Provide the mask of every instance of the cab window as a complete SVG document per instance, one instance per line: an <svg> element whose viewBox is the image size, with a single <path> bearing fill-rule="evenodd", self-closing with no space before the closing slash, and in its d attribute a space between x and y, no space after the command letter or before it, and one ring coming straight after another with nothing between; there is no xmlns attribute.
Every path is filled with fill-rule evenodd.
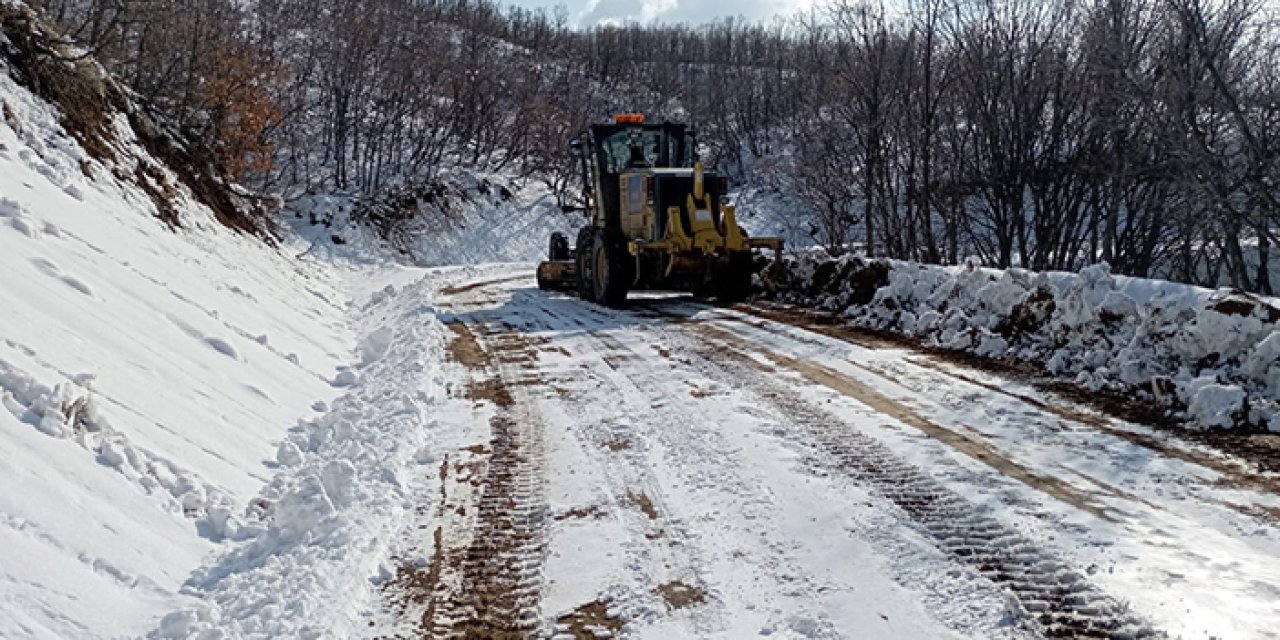
<svg viewBox="0 0 1280 640"><path fill-rule="evenodd" d="M640 212L643 208L644 201L643 180L644 176L640 175L634 175L629 177L627 182L628 196L627 211L633 213Z"/></svg>

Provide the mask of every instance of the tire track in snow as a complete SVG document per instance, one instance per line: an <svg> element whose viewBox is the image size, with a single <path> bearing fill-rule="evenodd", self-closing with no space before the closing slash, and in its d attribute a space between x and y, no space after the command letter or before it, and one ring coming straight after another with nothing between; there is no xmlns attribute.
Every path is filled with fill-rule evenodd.
<svg viewBox="0 0 1280 640"><path fill-rule="evenodd" d="M1275 609L1257 585L1275 583L1267 558L1274 557L1274 527L1278 513L1274 475L1254 466L1257 460L1228 453L1223 448L1197 443L1194 434L1172 433L1103 402L1090 401L1027 373L951 356L945 352L844 327L829 313L815 324L801 310L767 315L773 322L761 319L754 308L716 309L703 304L663 304L659 310L692 317L683 321L725 328L752 342L753 353L765 349L807 362L814 360L872 388L921 416L946 416L939 425L977 439L1036 473L1059 477L1119 518L1118 526L1066 524L1065 537L1057 536L1055 521L1020 507L1026 498L1002 501L1021 513L1019 528L1027 524L1035 539L1050 539L1078 567L1089 567L1090 580L1110 592L1132 599L1132 604L1172 634L1231 634L1230 629L1244 636L1270 624ZM1175 604L1182 599L1198 603L1194 608ZM915 446L908 440L890 437L901 446ZM985 484L980 476L988 472L963 482Z"/></svg>
<svg viewBox="0 0 1280 640"><path fill-rule="evenodd" d="M617 403L617 412L602 423L568 420L573 438L595 457L609 504L592 506L602 510L600 516L624 521L635 536L620 550L628 559L631 583L602 584L600 598L557 620L557 629L576 638L615 637L624 621L654 621L664 608L669 612L705 604L705 561L699 557L688 526L670 512L662 481L654 474L649 449L658 444L646 425L670 425L673 417L662 415L654 402L638 402L634 399L654 393L628 366L644 357L609 332L636 319L631 314L583 305L579 300L546 298L541 293L511 292L523 313L506 319L521 322L521 332L569 331L585 340L590 348L582 357L574 380L590 379L592 385L572 385L566 396L546 400L563 406L542 408L573 416L576 404L607 398ZM658 566L661 574L649 574Z"/></svg>
<svg viewBox="0 0 1280 640"><path fill-rule="evenodd" d="M383 590L393 609L403 616L413 609L423 611L414 632L422 637L508 639L537 637L540 623L539 602L545 541L546 508L543 493L542 423L527 410L514 367L530 358L530 345L514 334L487 331L488 325L479 314L470 313L466 322L456 320L447 326L456 334L449 348L450 357L474 373L465 393L467 398L493 404L497 411L489 418L489 442L470 448L471 456L446 457L441 466L441 494L434 516L430 560L421 566L402 565Z"/></svg>
<svg viewBox="0 0 1280 640"><path fill-rule="evenodd" d="M542 424L512 395L516 375L511 365L531 357L530 346L511 333L489 333L492 345L486 350L471 328L483 329L484 325L454 325L459 341L476 343L485 369L493 378L476 391L499 406L499 413L490 419L490 450L474 507L477 513L471 539L465 549L444 549L445 573L457 571L459 589L437 604L434 637L461 638L522 638L535 636L539 625L539 596L546 510L542 495Z"/></svg>
<svg viewBox="0 0 1280 640"><path fill-rule="evenodd" d="M484 515L484 498L508 479L490 477L496 460L504 454L497 443L504 430L514 432L521 425L502 421L522 409L511 393L531 388L536 383L518 369L528 367L536 373L527 341L514 331L483 332L480 328L518 319L526 332L573 325L593 347L590 353L609 367L596 369L593 378L603 373L606 388L622 383L628 394L650 399L643 423L659 425L686 411L653 404L654 393L670 392L672 379L687 362L651 372L653 361L635 349L646 346L607 332L633 323L663 335L685 336L691 324L647 326L633 314L569 307L536 300L519 300L505 311L473 306L466 326L455 325L456 332L477 330L481 336L470 335L477 348L462 350L456 359L470 362L478 373L498 372L491 379L478 376L468 393L487 394L500 409L490 425L494 437L486 466L474 465L477 490L468 503L477 512L470 540L451 539L446 531L437 563L440 572L428 629L432 637L530 637L538 632L536 592L530 607L498 601L509 593L500 589L484 597L485 586L510 584L511 566L497 570L483 558L496 547L525 545L522 539L496 545L478 542L497 532L484 525L504 517ZM794 399L794 383L744 367L733 371L734 381L771 401L781 412L800 425L829 468L872 487L896 504L953 559L971 566L1012 593L1044 635L1075 637L1142 637L1150 634L1138 621L1125 617L1121 606L1083 581L1083 577L987 515L973 513L974 507L919 470L902 463L869 436L856 437L836 417ZM733 345L697 340L689 354L705 362L760 361ZM490 506L492 514L510 514L523 497ZM617 391L593 392L574 401L609 396ZM702 564L695 549L690 549L694 572ZM530 626L523 626L520 611L531 612ZM538 296L514 291L513 298ZM644 437L668 438L662 431ZM518 551L507 557L528 557ZM540 578L534 565L534 584ZM695 471L705 476L711 469Z"/></svg>
<svg viewBox="0 0 1280 640"><path fill-rule="evenodd" d="M649 313L659 317L670 317L690 326L697 332L717 342L734 345L741 354L751 353L767 359L774 364L799 374L809 381L855 399L874 410L908 425L960 452L984 463L1006 476L1102 519L1116 520L1107 507L1059 478L1038 473L1008 457L983 439L933 422L914 409L875 390L860 381L818 364L799 360L777 352L762 352L733 332L704 322L692 321L686 316L657 308L650 308ZM856 362L849 362L854 366L901 385L890 373L869 368ZM750 358L754 367L760 369L759 359Z"/></svg>
<svg viewBox="0 0 1280 640"><path fill-rule="evenodd" d="M1015 365L941 347L925 345L910 337L848 324L837 314L767 301L757 301L749 304L735 305L734 310L747 316L723 318L766 329L749 317L761 318L867 348L896 348L915 353L904 360L920 367L932 369L955 380L981 387L1025 403L1035 408L1125 439L1136 445L1209 468L1230 478L1232 483L1280 495L1280 484L1273 474L1280 469L1280 446L1264 435L1216 430L1185 430L1178 421L1157 417L1157 412L1142 403L1125 403L1110 394L1099 395L1075 386L1067 381L1037 374L1034 367ZM978 380L951 367L955 363L1016 381L1057 399L1046 401ZM1111 426L1111 417L1152 429L1147 433ZM1280 516L1273 510L1259 509L1275 522Z"/></svg>
<svg viewBox="0 0 1280 640"><path fill-rule="evenodd" d="M524 332L555 331L587 347L575 355L591 383L576 387L564 407L606 399L617 404L617 418L598 424L575 425L573 436L595 454L612 502L605 516L641 523L623 549L628 580L604 586L603 603L629 624L687 624L679 637L693 637L732 625L732 612L724 601L738 599L745 582L767 584L785 593L770 604L788 613L763 625L760 634L788 628L811 638L843 638L819 605L828 584L809 578L792 553L791 542L765 523L778 516L778 506L763 478L740 472L734 457L724 455L729 444L715 432L725 410L721 400L686 384L688 362L674 359L653 341L662 342L670 329L634 312L608 310L573 299L517 291L512 294ZM706 546L717 537L702 529L706 512L715 512L722 527L751 533L727 537L743 547ZM718 505L730 500L737 520L707 504L690 514L688 492ZM725 581L722 572L725 564L739 565L752 579ZM607 637L605 628L597 626L599 636L577 635L573 637ZM683 504L668 492L686 493Z"/></svg>
<svg viewBox="0 0 1280 640"><path fill-rule="evenodd" d="M1011 591L1023 613L1036 621L1040 634L1052 638L1146 638L1162 636L1121 604L1095 587L1075 570L942 485L925 472L899 460L888 448L866 435L846 426L838 417L801 400L775 379L776 372L753 357L754 351L733 334L694 322L688 325L711 340L707 345L694 340L691 346L709 360L728 358L743 365L741 380L795 419L811 435L814 445L828 457L833 470L870 485L904 511L921 530L938 543L938 547L954 559L975 568L982 576ZM761 354L782 368L795 370L800 363L768 353ZM863 398L842 387L832 389L853 398L882 413L874 398ZM828 381L811 380L826 387ZM802 366L795 372L805 375Z"/></svg>
<svg viewBox="0 0 1280 640"><path fill-rule="evenodd" d="M930 371L943 378L1006 396L1042 412L1056 416L1073 424L1083 425L1169 457L1206 468L1224 476L1219 482L1230 485L1280 495L1280 478L1263 470L1254 470L1253 465L1264 466L1257 459L1247 461L1234 457L1226 457L1214 451L1211 444L1194 444L1201 434L1190 431L1184 435L1189 442L1182 442L1180 436L1172 436L1156 431L1146 433L1115 425L1105 414L1087 412L1052 399L1043 400L964 373L931 356L924 355L904 359L909 363ZM1250 515L1269 517L1273 522L1280 521L1280 509L1258 505L1243 505L1227 503L1228 507L1248 513L1252 509L1257 511ZM1280 461L1280 454L1273 450L1266 454ZM1221 439L1231 436L1215 433L1214 438ZM1244 434L1242 438L1248 439L1253 434Z"/></svg>

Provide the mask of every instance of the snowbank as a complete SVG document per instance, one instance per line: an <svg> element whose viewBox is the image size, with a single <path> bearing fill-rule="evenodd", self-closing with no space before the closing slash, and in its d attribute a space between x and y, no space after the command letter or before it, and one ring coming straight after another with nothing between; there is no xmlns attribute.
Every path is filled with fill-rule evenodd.
<svg viewBox="0 0 1280 640"><path fill-rule="evenodd" d="M408 479L420 475L413 467L437 464L440 453L433 448L429 426L433 407L445 393L446 383L438 363L443 360L444 330L430 303L431 290L421 283L402 291L391 285L373 293L359 313L361 335L358 363L345 370L347 393L331 403L328 413L318 418L298 421L273 453L279 471L252 502L248 518L237 530L253 534L192 576L185 590L202 602L167 614L151 636L161 638L233 637L238 638L283 638L353 637L358 612L403 522L421 499Z"/></svg>
<svg viewBox="0 0 1280 640"><path fill-rule="evenodd" d="M847 256L837 260L809 254L773 264L762 273L761 283L770 299L836 311L858 326L895 332L922 339L927 343L991 358L1006 358L1041 365L1048 374L1070 378L1085 389L1127 392L1138 398L1184 409L1196 426L1280 430L1280 304L1231 290L1213 291L1170 282L1113 276L1105 263L1089 267L1077 274L985 269L972 260L953 268Z"/></svg>

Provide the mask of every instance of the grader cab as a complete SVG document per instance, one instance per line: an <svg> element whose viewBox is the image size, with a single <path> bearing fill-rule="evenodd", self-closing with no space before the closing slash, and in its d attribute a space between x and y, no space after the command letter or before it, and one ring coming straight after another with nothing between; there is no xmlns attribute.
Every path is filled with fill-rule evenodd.
<svg viewBox="0 0 1280 640"><path fill-rule="evenodd" d="M750 238L738 224L734 207L726 202L728 179L707 171L696 158L694 133L684 124L646 124L640 114L617 115L612 124L592 125L584 140L570 143L581 170L583 210L592 218L579 230L574 248L563 234L551 235L548 260L539 265L537 273L540 288L574 290L582 298L613 307L623 307L630 289L681 290L713 295L723 302L739 301L749 295L755 249L783 250L780 238Z"/></svg>

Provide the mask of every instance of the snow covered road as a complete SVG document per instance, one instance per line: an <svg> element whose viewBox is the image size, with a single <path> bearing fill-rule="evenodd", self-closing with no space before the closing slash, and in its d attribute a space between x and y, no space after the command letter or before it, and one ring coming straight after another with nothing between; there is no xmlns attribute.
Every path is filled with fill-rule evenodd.
<svg viewBox="0 0 1280 640"><path fill-rule="evenodd" d="M375 636L492 637L550 636L893 638L980 637L1273 637L1280 625L1280 537L1274 479L1246 472L1225 457L1085 410L1010 381L885 344L848 342L740 310L717 309L681 296L634 296L631 310L615 311L535 289L526 266L435 272L422 280L445 339L444 388L431 426L440 456L424 456L413 510L405 517L378 588L355 626Z"/></svg>

